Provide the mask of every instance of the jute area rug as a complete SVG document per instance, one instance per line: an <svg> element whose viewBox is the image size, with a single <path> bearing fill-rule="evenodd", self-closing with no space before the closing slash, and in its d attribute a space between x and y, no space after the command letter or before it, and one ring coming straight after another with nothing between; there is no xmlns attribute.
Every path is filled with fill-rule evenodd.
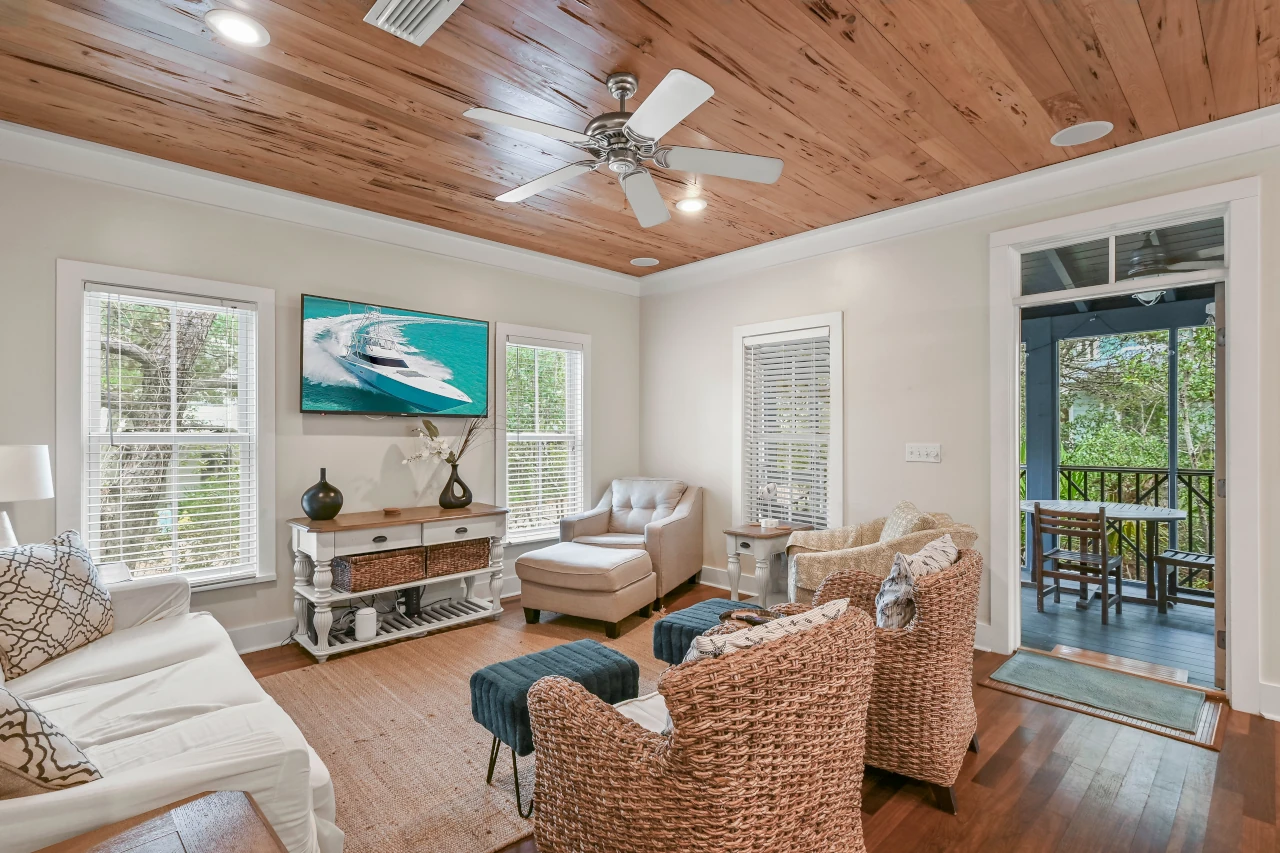
<svg viewBox="0 0 1280 853"><path fill-rule="evenodd" d="M601 625L564 617L537 626L524 625L519 609L501 619L334 658L325 663L267 677L260 682L294 720L331 772L337 803L337 823L346 833L346 853L491 853L531 835L534 825L517 814L509 749L504 746L491 787L484 785L492 736L471 719L469 685L470 674L486 665L585 637L603 642L637 661L641 672L641 695L654 690L657 677L667 665L652 656L652 619L629 618L619 640L606 641ZM533 789L534 755L520 760L522 796L528 797Z"/></svg>

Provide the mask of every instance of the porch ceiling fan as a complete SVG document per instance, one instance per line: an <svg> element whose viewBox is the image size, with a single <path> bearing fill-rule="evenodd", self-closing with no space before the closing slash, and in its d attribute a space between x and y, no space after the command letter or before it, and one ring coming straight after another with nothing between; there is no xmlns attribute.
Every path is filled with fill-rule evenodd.
<svg viewBox="0 0 1280 853"><path fill-rule="evenodd" d="M660 145L661 138L714 94L712 87L695 76L678 69L672 70L634 112L627 112L627 100L638 91L638 78L630 72L611 73L605 81L611 95L618 100L618 110L594 117L581 132L486 108L472 108L463 113L468 118L537 133L579 147L592 158L570 164L496 197L499 202L518 202L605 165L617 175L633 212L642 227L653 227L671 218L646 163L670 169L771 184L779 178L783 167L781 159L709 149Z"/></svg>

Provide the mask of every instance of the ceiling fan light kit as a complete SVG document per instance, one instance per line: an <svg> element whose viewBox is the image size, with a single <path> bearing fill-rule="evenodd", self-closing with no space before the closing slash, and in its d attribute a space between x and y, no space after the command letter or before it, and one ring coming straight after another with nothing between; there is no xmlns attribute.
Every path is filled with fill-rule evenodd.
<svg viewBox="0 0 1280 853"><path fill-rule="evenodd" d="M485 108L472 108L464 114L468 118L528 131L562 141L586 151L592 158L562 168L496 197L499 202L516 203L602 166L617 176L632 211L643 228L653 227L670 219L670 213L646 165L769 184L776 182L782 173L783 162L776 158L707 149L660 145L660 139L715 93L711 86L689 73L673 69L633 113L627 110L627 101L637 93L640 84L636 75L626 72L611 73L605 81L611 95L618 100L618 110L595 116L581 132Z"/></svg>

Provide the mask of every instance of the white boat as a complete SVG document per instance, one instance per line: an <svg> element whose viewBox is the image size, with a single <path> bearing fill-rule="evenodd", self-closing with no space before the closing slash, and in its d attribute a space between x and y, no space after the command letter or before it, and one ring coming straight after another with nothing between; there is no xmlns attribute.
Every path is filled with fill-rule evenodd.
<svg viewBox="0 0 1280 853"><path fill-rule="evenodd" d="M424 411L440 411L473 402L470 397L455 387L442 380L428 376L410 367L405 356L414 351L379 331L378 327L387 322L378 310L370 309L346 350L339 358L346 369L371 388L404 401Z"/></svg>

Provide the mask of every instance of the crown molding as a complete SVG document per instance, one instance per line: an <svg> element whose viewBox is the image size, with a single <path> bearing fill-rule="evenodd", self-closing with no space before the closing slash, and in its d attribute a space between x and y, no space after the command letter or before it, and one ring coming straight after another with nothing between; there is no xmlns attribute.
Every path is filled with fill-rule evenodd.
<svg viewBox="0 0 1280 853"><path fill-rule="evenodd" d="M1280 106L1273 106L1049 166L977 186L651 274L642 279L641 296L650 296L710 285L772 267L1035 205L1056 198L1063 198L1280 145Z"/></svg>
<svg viewBox="0 0 1280 853"><path fill-rule="evenodd" d="M572 284L634 296L640 296L639 278L585 264L335 203L58 134L0 121L0 161L59 173L357 237Z"/></svg>
<svg viewBox="0 0 1280 853"><path fill-rule="evenodd" d="M710 285L772 267L981 218L1280 145L1280 107L1276 105L999 180L640 277L630 275L270 187L70 137L0 121L0 160L404 247L582 286L636 296L649 296Z"/></svg>

